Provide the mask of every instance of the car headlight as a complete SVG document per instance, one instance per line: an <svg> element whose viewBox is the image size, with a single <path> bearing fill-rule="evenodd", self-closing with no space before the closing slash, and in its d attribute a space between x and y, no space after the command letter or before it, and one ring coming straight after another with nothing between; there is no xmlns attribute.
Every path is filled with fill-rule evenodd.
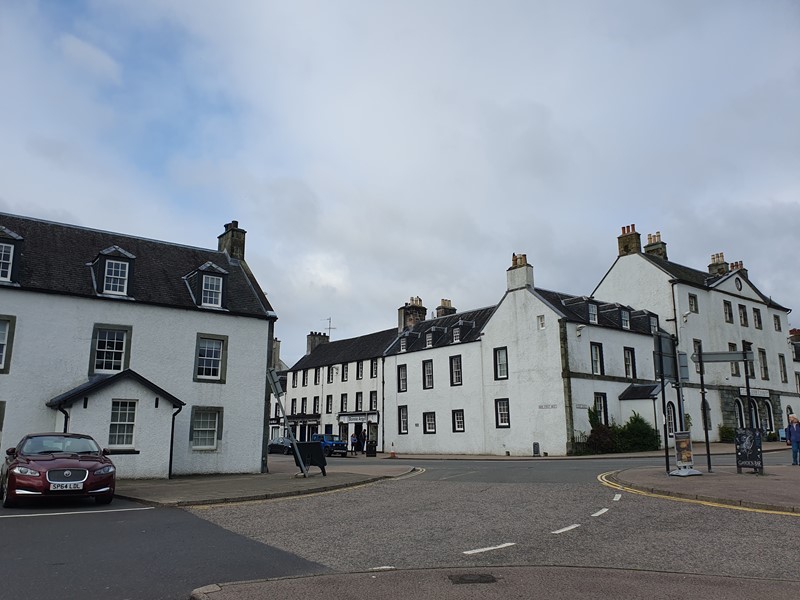
<svg viewBox="0 0 800 600"><path fill-rule="evenodd" d="M38 471L19 465L11 470L16 474L26 476L40 476L40 473Z"/></svg>
<svg viewBox="0 0 800 600"><path fill-rule="evenodd" d="M110 474L115 472L115 467L111 465L107 465L95 471L94 472L95 475L105 475Z"/></svg>

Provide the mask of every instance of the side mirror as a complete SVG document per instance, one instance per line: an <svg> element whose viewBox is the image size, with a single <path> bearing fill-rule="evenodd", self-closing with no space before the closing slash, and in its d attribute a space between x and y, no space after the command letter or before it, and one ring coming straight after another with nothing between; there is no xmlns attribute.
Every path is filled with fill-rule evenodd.
<svg viewBox="0 0 800 600"><path fill-rule="evenodd" d="M103 448L102 451L102 455L107 456L111 454L110 450L107 448Z"/></svg>
<svg viewBox="0 0 800 600"><path fill-rule="evenodd" d="M16 448L9 448L6 450L6 454L9 456L16 456Z"/></svg>

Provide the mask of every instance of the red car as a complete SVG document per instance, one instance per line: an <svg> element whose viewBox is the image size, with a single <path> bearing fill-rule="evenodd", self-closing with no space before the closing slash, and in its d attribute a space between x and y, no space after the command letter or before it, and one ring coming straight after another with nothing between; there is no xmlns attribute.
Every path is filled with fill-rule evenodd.
<svg viewBox="0 0 800 600"><path fill-rule="evenodd" d="M7 455L0 474L0 492L3 507L13 507L19 500L49 497L93 497L98 504L108 504L113 500L115 485L115 467L107 455L108 449L101 449L91 436L74 433L40 433L26 435L17 446L6 451Z"/></svg>

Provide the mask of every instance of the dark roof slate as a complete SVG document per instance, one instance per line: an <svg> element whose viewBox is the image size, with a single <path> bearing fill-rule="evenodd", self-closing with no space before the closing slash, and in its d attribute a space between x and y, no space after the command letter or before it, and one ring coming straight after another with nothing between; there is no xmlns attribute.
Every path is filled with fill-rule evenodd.
<svg viewBox="0 0 800 600"><path fill-rule="evenodd" d="M735 271L722 275L713 275L705 271L695 269L678 264L650 254L642 253L641 256L662 269L678 281L703 288L710 288L723 279L735 274L748 282L765 304L771 308L789 312L788 308L784 307L765 295L750 281L745 272L739 271Z"/></svg>
<svg viewBox="0 0 800 600"><path fill-rule="evenodd" d="M301 358L290 370L293 371L329 365L381 357L392 342L397 336L397 329L393 328L357 337L327 342L319 345L309 354Z"/></svg>
<svg viewBox="0 0 800 600"><path fill-rule="evenodd" d="M112 375L94 375L86 382L46 402L47 407L56 409L70 406L76 401L81 400L86 396L118 381L131 379L146 387L162 398L170 402L175 407L183 407L185 403L141 375L131 368Z"/></svg>
<svg viewBox="0 0 800 600"><path fill-rule="evenodd" d="M0 213L0 230L7 239L15 239L10 232L18 236L20 252L14 259L19 269L16 283L24 290L97 298L89 265L102 253L112 252L120 256L135 256L129 296L138 302L189 309L206 310L197 307L183 277L210 263L228 273L226 285L226 307L228 312L243 316L262 318L276 318L269 301L244 261L232 259L224 252L141 238L128 235Z"/></svg>
<svg viewBox="0 0 800 600"><path fill-rule="evenodd" d="M406 341L406 352L412 352L427 349L426 342L426 336L429 332L433 335L432 347L446 346L452 344L452 330L458 326L460 343L468 343L479 339L481 331L497 307L491 306L483 308L434 318L417 323L413 328L405 330L400 336L396 336L394 343L387 349L386 354L391 355L400 353L400 338L404 337Z"/></svg>

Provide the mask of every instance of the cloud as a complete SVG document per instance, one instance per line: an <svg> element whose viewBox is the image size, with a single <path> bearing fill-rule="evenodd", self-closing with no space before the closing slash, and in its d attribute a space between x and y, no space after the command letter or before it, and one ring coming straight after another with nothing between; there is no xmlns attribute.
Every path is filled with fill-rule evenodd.
<svg viewBox="0 0 800 600"><path fill-rule="evenodd" d="M75 67L97 78L113 84L120 84L122 79L120 65L108 54L95 46L70 34L63 34L57 42L64 57Z"/></svg>

